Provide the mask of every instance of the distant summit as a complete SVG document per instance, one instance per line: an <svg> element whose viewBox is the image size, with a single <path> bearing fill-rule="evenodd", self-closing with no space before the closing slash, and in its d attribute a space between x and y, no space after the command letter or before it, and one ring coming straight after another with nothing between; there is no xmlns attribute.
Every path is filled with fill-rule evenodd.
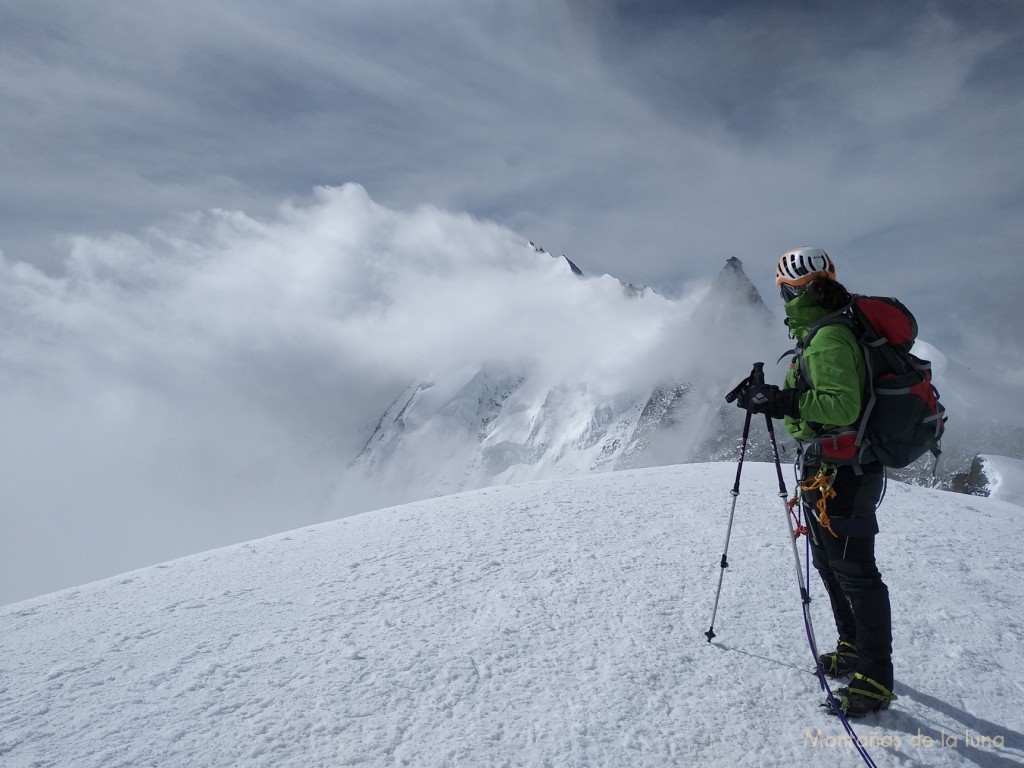
<svg viewBox="0 0 1024 768"><path fill-rule="evenodd" d="M752 311L754 320L770 324L777 320L764 302L756 287L746 274L741 260L735 257L730 257L694 313L693 320L707 331L713 334L717 327L728 333L734 332L740 327L750 325Z"/></svg>
<svg viewBox="0 0 1024 768"><path fill-rule="evenodd" d="M564 254L559 257L552 254L536 244L532 241L528 242L535 252L547 254L553 258L561 258L565 260L573 274L579 277L583 276L582 270Z"/></svg>
<svg viewBox="0 0 1024 768"><path fill-rule="evenodd" d="M743 295L749 304L760 306L767 310L762 298L753 283L745 273L741 260L735 257L730 257L726 263L716 282L717 286L726 287L739 295Z"/></svg>

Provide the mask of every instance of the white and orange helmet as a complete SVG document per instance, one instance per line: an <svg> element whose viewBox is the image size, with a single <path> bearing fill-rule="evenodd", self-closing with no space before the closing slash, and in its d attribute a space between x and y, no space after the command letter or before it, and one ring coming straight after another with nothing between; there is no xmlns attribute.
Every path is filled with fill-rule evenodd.
<svg viewBox="0 0 1024 768"><path fill-rule="evenodd" d="M776 285L780 286L783 298L788 301L797 295L814 280L820 278L836 280L836 269L833 260L822 248L801 247L784 252L778 263L776 274Z"/></svg>

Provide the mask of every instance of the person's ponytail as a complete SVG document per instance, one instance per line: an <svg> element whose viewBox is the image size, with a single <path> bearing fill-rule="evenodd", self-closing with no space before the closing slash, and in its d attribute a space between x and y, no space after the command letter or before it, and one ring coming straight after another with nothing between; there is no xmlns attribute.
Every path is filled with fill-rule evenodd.
<svg viewBox="0 0 1024 768"><path fill-rule="evenodd" d="M807 290L817 305L830 311L839 310L851 301L852 297L842 284L837 281L825 278L820 278L815 280L809 285Z"/></svg>

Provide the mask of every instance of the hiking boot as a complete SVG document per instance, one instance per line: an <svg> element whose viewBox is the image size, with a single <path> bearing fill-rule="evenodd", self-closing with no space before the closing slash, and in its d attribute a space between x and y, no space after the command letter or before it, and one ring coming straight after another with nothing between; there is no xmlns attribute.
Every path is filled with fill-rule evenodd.
<svg viewBox="0 0 1024 768"><path fill-rule="evenodd" d="M839 639L836 650L819 656L818 660L825 675L834 678L844 677L854 672L859 655L855 644Z"/></svg>
<svg viewBox="0 0 1024 768"><path fill-rule="evenodd" d="M892 701L898 699L894 693L873 679L857 673L849 686L838 689L834 695L839 708L847 718L859 718L871 713L887 709ZM828 700L821 705L830 710L829 714L836 714Z"/></svg>

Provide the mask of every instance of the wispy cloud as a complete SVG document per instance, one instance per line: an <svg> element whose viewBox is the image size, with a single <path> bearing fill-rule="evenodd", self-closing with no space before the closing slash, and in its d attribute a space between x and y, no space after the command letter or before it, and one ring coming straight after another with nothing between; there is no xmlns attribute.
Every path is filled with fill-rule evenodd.
<svg viewBox="0 0 1024 768"><path fill-rule="evenodd" d="M527 371L542 400L547 387L587 385L600 396L645 396L653 386L702 375L722 384L740 375L761 346L751 337L718 351L685 324L705 286L672 300L653 294L633 299L613 277L576 278L565 260L534 250L518 234L496 224L426 206L404 213L377 205L359 186L320 189L311 204L287 204L266 220L224 210L178 218L138 234L76 238L61 272L52 277L25 263L0 258L0 395L0 488L4 488L4 517L17 531L2 542L3 597L54 587L319 520L344 469L365 442L383 411L411 382L490 362Z"/></svg>
<svg viewBox="0 0 1024 768"><path fill-rule="evenodd" d="M282 197L300 197L319 184L361 183L384 203L407 208L425 202L498 220L588 263L591 269L665 287L731 255L764 258L766 281L774 254L799 242L818 241L846 259L854 277L868 279L895 258L938 268L937 285L948 279L964 249L988 238L1001 265L1018 277L1019 232L1013 223L1024 172L1019 141L1022 42L1009 21L1022 15L1011 4L972 14L940 4L875 5L861 10L839 6L811 13L795 5L719 4L704 12L685 7L658 14L636 3L571 4L532 2L500 7L450 0L441 4L345 4L327 11L314 4L187 4L171 13L155 4L92 3L88 12L55 2L7 4L0 89L10 107L0 119L7 149L1 198L9 215L3 248L22 259L44 262L44 240L53 233L137 228L173 212L229 206L266 216ZM908 270L895 279L904 291L917 287Z"/></svg>

